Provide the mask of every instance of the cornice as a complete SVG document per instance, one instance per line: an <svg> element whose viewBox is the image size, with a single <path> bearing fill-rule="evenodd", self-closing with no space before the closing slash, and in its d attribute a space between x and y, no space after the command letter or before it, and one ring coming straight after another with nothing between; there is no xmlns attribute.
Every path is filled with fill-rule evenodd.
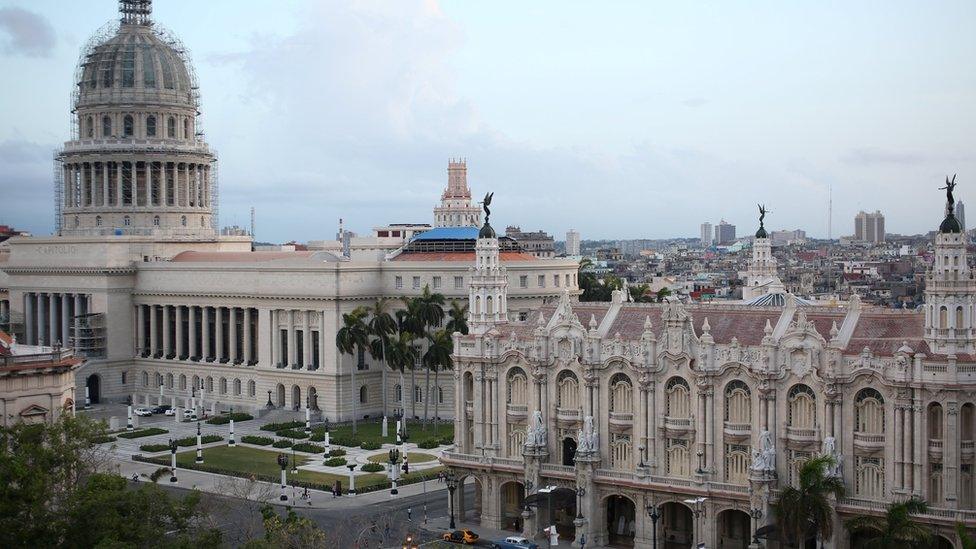
<svg viewBox="0 0 976 549"><path fill-rule="evenodd" d="M34 267L4 267L0 269L8 275L54 274L81 275L124 276L134 275L138 272L134 266L118 267L42 267L36 266Z"/></svg>

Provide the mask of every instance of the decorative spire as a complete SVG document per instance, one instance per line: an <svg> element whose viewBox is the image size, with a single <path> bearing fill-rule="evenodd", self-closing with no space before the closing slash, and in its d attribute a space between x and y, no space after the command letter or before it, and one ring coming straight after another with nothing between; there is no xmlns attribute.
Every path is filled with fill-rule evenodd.
<svg viewBox="0 0 976 549"><path fill-rule="evenodd" d="M760 226L755 235L756 238L768 238L768 234L764 227L764 221L765 215L769 212L764 205L760 204L758 206L760 214L759 219Z"/></svg>
<svg viewBox="0 0 976 549"><path fill-rule="evenodd" d="M485 214L485 221L479 233L479 239L488 238L496 238L496 233L489 223L490 209L489 207L493 197L493 192L486 194L482 203Z"/></svg>
<svg viewBox="0 0 976 549"><path fill-rule="evenodd" d="M707 317L705 317L702 325L701 328L703 334L709 334L710 332L710 325Z"/></svg>
<svg viewBox="0 0 976 549"><path fill-rule="evenodd" d="M148 26L152 24L151 16L152 10L152 0L119 0L119 10L121 17L121 23L126 24Z"/></svg>
<svg viewBox="0 0 976 549"><path fill-rule="evenodd" d="M962 226L954 214L954 208L955 202L953 192L956 185L955 180L956 175L954 174L950 182L948 175L946 178L946 186L939 189L946 189L946 212L944 221L940 224L939 233L958 233L962 232Z"/></svg>

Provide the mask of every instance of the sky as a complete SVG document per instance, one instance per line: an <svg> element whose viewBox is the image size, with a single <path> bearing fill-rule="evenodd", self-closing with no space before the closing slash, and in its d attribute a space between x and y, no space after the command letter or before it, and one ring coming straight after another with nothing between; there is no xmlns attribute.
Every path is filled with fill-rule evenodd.
<svg viewBox="0 0 976 549"><path fill-rule="evenodd" d="M730 221L745 235L757 227L756 203L768 205L767 229L803 229L814 238L827 236L827 188L833 189L833 237L853 233L853 217L860 210L884 212L888 232L911 234L935 230L942 218L944 177L958 172L956 199L976 204L976 1L749 2L362 0L154 0L154 20L177 34L191 51L202 94L202 121L208 143L219 152L221 225L248 225L250 206L257 208L257 240L278 242L333 238L339 218L360 235L386 223L429 222L446 182L448 158L467 158L469 183L476 198L494 191L492 225L544 229L560 240L573 227L587 239L697 237L701 222ZM0 0L0 201L0 223L43 235L53 231L53 151L70 136L70 96L80 48L99 27L118 16L116 0Z"/></svg>

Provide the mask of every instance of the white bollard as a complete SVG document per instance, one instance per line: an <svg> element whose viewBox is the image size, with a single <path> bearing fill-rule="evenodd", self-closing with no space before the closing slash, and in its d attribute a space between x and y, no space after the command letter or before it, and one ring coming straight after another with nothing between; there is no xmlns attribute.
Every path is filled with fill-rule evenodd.
<svg viewBox="0 0 976 549"><path fill-rule="evenodd" d="M384 416L382 422L382 431L381 436L385 439L388 435L388 420L386 416Z"/></svg>
<svg viewBox="0 0 976 549"><path fill-rule="evenodd" d="M228 447L235 447L236 445L234 433L234 420L230 420L229 425L229 440Z"/></svg>
<svg viewBox="0 0 976 549"><path fill-rule="evenodd" d="M197 441L197 446L196 463L200 464L204 462L203 458L202 447L202 442L201 425L199 421L197 423L197 433L196 437Z"/></svg>
<svg viewBox="0 0 976 549"><path fill-rule="evenodd" d="M84 408L86 409L90 409L91 407L90 394L90 390L88 386L86 386L85 389L85 403Z"/></svg>
<svg viewBox="0 0 976 549"><path fill-rule="evenodd" d="M331 452L330 443L330 434L327 430L324 434L324 440L325 452L327 456Z"/></svg>
<svg viewBox="0 0 976 549"><path fill-rule="evenodd" d="M310 421L310 410L306 405L305 410L305 433L307 434L311 434Z"/></svg>
<svg viewBox="0 0 976 549"><path fill-rule="evenodd" d="M401 428L401 420L397 420L396 429L396 442L397 446L402 444L401 433L402 433Z"/></svg>
<svg viewBox="0 0 976 549"><path fill-rule="evenodd" d="M128 432L134 430L133 421L133 416L132 407L130 404L127 408L127 426L126 428Z"/></svg>

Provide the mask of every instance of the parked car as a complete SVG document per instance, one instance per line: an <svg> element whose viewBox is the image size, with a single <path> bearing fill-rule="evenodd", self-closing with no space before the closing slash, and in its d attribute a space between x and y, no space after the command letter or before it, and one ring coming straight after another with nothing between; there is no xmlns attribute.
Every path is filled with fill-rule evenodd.
<svg viewBox="0 0 976 549"><path fill-rule="evenodd" d="M195 421L198 419L197 415L195 411L191 409L186 409L183 411L183 415L184 419L189 419L187 420Z"/></svg>
<svg viewBox="0 0 976 549"><path fill-rule="evenodd" d="M159 414L174 415L170 413L171 407L168 405L163 405L157 406L151 408L152 414Z"/></svg>
<svg viewBox="0 0 976 549"><path fill-rule="evenodd" d="M134 413L138 416L145 417L152 416L153 412L149 407L140 406L134 409Z"/></svg>
<svg viewBox="0 0 976 549"><path fill-rule="evenodd" d="M457 530L443 534L442 539L450 542L466 544L475 544L479 538L478 534L468 529L464 529L462 530Z"/></svg>
<svg viewBox="0 0 976 549"><path fill-rule="evenodd" d="M174 416L176 415L176 411L174 409L167 407L163 413L167 416Z"/></svg>
<svg viewBox="0 0 976 549"><path fill-rule="evenodd" d="M504 541L505 545L500 545L500 549L539 549L539 545L527 538L522 536L507 536Z"/></svg>

